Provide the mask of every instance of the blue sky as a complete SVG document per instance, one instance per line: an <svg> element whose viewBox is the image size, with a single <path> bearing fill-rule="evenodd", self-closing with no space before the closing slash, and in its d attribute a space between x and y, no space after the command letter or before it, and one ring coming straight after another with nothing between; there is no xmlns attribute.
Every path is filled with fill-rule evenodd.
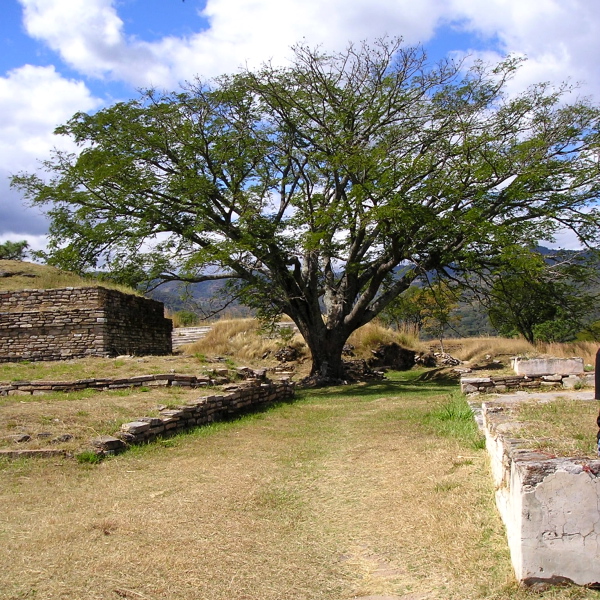
<svg viewBox="0 0 600 600"><path fill-rule="evenodd" d="M54 128L79 110L90 111L136 96L136 89L152 86L170 90L198 75L206 78L266 61L284 62L293 44L300 41L330 49L342 49L348 42L373 39L387 34L402 36L408 45L422 43L432 59L467 54L493 62L510 53L526 56L528 60L510 87L513 92L539 81L559 82L568 78L581 84L578 93L600 99L600 2L591 0L365 0L160 0L0 0L0 241L27 239L35 249L45 246L46 217L25 206L19 194L7 186L10 174L35 171L53 147L69 148L69 141L52 135Z"/></svg>

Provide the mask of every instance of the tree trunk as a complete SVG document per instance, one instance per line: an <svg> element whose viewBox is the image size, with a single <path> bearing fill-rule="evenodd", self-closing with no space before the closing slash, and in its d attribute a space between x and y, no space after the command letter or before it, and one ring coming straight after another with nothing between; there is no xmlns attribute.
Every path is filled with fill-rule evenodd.
<svg viewBox="0 0 600 600"><path fill-rule="evenodd" d="M309 326L299 324L299 328L311 352L312 362L310 377L323 383L341 381L345 379L345 375L342 358L343 349L349 335L337 329L328 329L324 326L321 327Z"/></svg>

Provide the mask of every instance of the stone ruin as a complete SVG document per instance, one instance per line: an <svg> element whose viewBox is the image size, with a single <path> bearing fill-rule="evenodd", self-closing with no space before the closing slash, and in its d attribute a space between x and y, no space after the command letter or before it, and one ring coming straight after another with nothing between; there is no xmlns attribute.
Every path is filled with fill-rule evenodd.
<svg viewBox="0 0 600 600"><path fill-rule="evenodd" d="M136 355L164 355L172 353L172 321L164 317L164 305L160 302L101 287L67 287L62 289L8 291L0 293L0 362L33 361L50 361L91 356L108 357L127 354Z"/></svg>

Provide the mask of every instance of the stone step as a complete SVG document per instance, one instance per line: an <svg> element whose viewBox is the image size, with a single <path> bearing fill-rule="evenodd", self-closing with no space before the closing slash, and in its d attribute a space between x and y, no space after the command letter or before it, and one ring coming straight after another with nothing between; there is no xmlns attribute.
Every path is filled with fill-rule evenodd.
<svg viewBox="0 0 600 600"><path fill-rule="evenodd" d="M173 329L172 336L172 342L173 350L183 345L193 343L204 337L209 332L211 328L210 326L203 326L201 327L185 327Z"/></svg>

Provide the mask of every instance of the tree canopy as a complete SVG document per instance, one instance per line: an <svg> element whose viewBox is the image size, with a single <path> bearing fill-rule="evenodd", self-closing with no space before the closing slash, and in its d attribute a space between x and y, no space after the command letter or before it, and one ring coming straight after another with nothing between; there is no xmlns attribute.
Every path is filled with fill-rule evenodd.
<svg viewBox="0 0 600 600"><path fill-rule="evenodd" d="M29 245L26 240L15 242L9 240L0 244L0 259L9 260L15 260L22 261L27 257Z"/></svg>
<svg viewBox="0 0 600 600"><path fill-rule="evenodd" d="M598 274L597 264L588 264L587 257L571 252L558 252L545 256L534 250L525 251L521 248L507 248L502 260L495 270L485 274L479 288L479 297L487 308L490 323L504 336L521 335L531 343L539 341L550 342L562 342L571 340L597 317L597 288Z"/></svg>
<svg viewBox="0 0 600 600"><path fill-rule="evenodd" d="M348 335L375 317L424 273L456 274L489 267L507 245L532 246L563 228L572 229L586 245L596 244L599 219L594 205L599 192L598 133L600 111L587 100L564 101L567 89L538 84L517 96L505 95L506 84L519 65L511 57L493 67L445 62L430 66L422 49L404 47L400 40L385 39L329 54L303 46L296 47L293 61L286 67L265 66L205 82L196 81L177 93L146 92L133 101L119 103L93 114L78 113L56 133L69 136L80 146L80 153L57 152L44 164L50 178L21 174L12 180L35 205L47 205L51 221L50 262L78 271L100 266L127 280L227 281L227 290L264 315L285 313L294 320L312 352L314 376L343 378L341 352Z"/></svg>

